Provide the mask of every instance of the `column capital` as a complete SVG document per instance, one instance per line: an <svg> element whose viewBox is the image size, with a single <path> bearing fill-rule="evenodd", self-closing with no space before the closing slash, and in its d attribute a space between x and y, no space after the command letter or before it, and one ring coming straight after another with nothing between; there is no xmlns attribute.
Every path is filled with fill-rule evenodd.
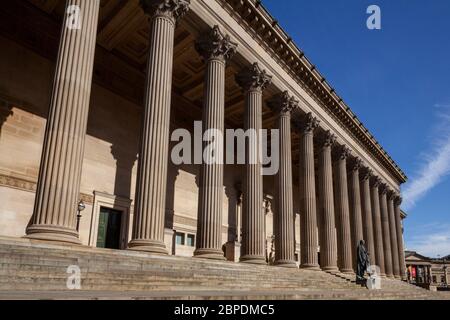
<svg viewBox="0 0 450 320"><path fill-rule="evenodd" d="M305 115L305 116L298 120L298 121L295 125L301 132L306 134L311 133L312 133L319 127L320 121L318 118L314 117L312 113L309 113Z"/></svg>
<svg viewBox="0 0 450 320"><path fill-rule="evenodd" d="M372 175L371 178L371 185L372 187L377 188L382 184L382 180L377 176Z"/></svg>
<svg viewBox="0 0 450 320"><path fill-rule="evenodd" d="M349 161L348 167L349 165L349 170L353 172L361 169L363 165L363 161L358 157L355 157Z"/></svg>
<svg viewBox="0 0 450 320"><path fill-rule="evenodd" d="M142 8L147 15L154 16L162 16L167 17L174 20L174 22L183 17L189 10L190 0L140 0L140 4Z"/></svg>
<svg viewBox="0 0 450 320"><path fill-rule="evenodd" d="M396 201L395 200L397 196L398 196L396 192L390 189L388 189L388 194L387 192L388 200Z"/></svg>
<svg viewBox="0 0 450 320"><path fill-rule="evenodd" d="M337 136L334 134L329 130L328 130L324 132L318 137L317 143L318 143L320 148L326 148L331 147L335 144L337 140Z"/></svg>
<svg viewBox="0 0 450 320"><path fill-rule="evenodd" d="M396 198L394 202L396 206L400 206L402 204L403 200L403 199L400 195L396 194Z"/></svg>
<svg viewBox="0 0 450 320"><path fill-rule="evenodd" d="M373 174L373 170L367 167L362 167L362 169L360 171L360 177L361 181L366 181L370 179Z"/></svg>
<svg viewBox="0 0 450 320"><path fill-rule="evenodd" d="M269 107L280 115L291 115L292 111L293 111L299 107L299 101L295 99L295 97L289 95L288 91L285 91L281 93L276 95L270 100L268 102Z"/></svg>
<svg viewBox="0 0 450 320"><path fill-rule="evenodd" d="M387 184L383 182L382 182L379 187L380 194L383 195L387 195L389 189L388 188Z"/></svg>
<svg viewBox="0 0 450 320"><path fill-rule="evenodd" d="M335 148L334 153L335 161L343 160L347 160L348 158L351 154L351 150L345 145L340 145Z"/></svg>
<svg viewBox="0 0 450 320"><path fill-rule="evenodd" d="M231 41L229 34L223 34L218 25L215 25L210 31L205 33L199 37L198 41L196 42L195 47L198 52L206 61L212 59L218 59L222 61L229 60L236 52L237 47L237 43Z"/></svg>
<svg viewBox="0 0 450 320"><path fill-rule="evenodd" d="M254 91L252 90L263 91L272 81L272 76L267 74L266 70L261 69L258 63L254 63L252 66L241 71L236 77L236 82L246 91Z"/></svg>

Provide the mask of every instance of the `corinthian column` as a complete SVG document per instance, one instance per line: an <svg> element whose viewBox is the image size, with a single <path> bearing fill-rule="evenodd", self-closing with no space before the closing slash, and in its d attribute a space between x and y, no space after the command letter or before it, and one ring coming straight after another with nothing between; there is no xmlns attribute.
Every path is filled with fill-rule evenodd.
<svg viewBox="0 0 450 320"><path fill-rule="evenodd" d="M381 276L386 276L385 270L385 266L383 246L383 241L382 226L380 208L379 187L382 181L377 177L373 177L372 181L371 190L372 196L371 196L374 232L376 263L380 269Z"/></svg>
<svg viewBox="0 0 450 320"><path fill-rule="evenodd" d="M200 175L199 206L198 217L196 250L194 256L204 258L225 260L222 250L222 219L223 197L223 141L217 141L217 134L224 136L224 126L225 74L226 62L235 53L237 45L230 40L229 36L222 33L217 25L212 30L200 38L196 45L197 50L207 64L205 83L203 118L203 127L207 133L208 143L204 143L204 151L209 143L213 144L215 153L215 159L210 159L202 164ZM218 133L213 136L212 130Z"/></svg>
<svg viewBox="0 0 450 320"><path fill-rule="evenodd" d="M301 208L301 268L312 269L319 269L318 260L318 235L317 224L316 201L315 173L314 160L314 131L319 125L319 120L309 113L300 125L301 127L300 150L300 184L301 196L300 194Z"/></svg>
<svg viewBox="0 0 450 320"><path fill-rule="evenodd" d="M284 92L270 101L269 105L278 113L278 126L280 133L280 138L279 142L280 148L280 164L279 171L277 175L277 191L278 195L277 208L275 220L275 264L284 267L296 267L295 255L294 222L293 201L292 168L291 141L291 112L298 107L298 101L293 97L289 96L288 92Z"/></svg>
<svg viewBox="0 0 450 320"><path fill-rule="evenodd" d="M332 163L332 147L336 141L336 136L329 131L327 131L320 140L320 145L321 149L319 153L319 190L321 197L319 201L319 212L321 224L321 230L319 239L320 247L320 261L321 269L325 271L338 271L337 262L337 248L336 237L335 214Z"/></svg>
<svg viewBox="0 0 450 320"><path fill-rule="evenodd" d="M265 218L263 208L263 185L262 166L260 156L261 147L260 134L262 127L262 92L271 82L272 77L267 75L266 71L261 69L256 62L251 67L238 74L236 78L237 83L242 87L245 93L245 128L250 134L251 138L249 143L246 143L246 166L244 182L243 215L242 225L243 233L241 261L246 263L265 264Z"/></svg>
<svg viewBox="0 0 450 320"><path fill-rule="evenodd" d="M361 171L361 175L360 177L362 186L361 191L363 230L364 238L366 245L370 258L370 263L375 266L376 263L375 244L373 231L374 229L373 223L373 219L371 203L370 178L372 174L371 170L367 168L363 168Z"/></svg>
<svg viewBox="0 0 450 320"><path fill-rule="evenodd" d="M360 180L359 175L359 171L361 167L362 162L360 158L356 158L351 161L349 168L350 170L349 174L350 178L349 189L350 204L351 236L352 241L351 241L353 269L356 270L357 262L357 246L360 240L364 240L361 206Z"/></svg>
<svg viewBox="0 0 450 320"><path fill-rule="evenodd" d="M28 238L72 243L79 244L78 233L76 229L76 216L79 193L90 97L100 1L67 0L66 5L66 11L78 7L80 20L74 21L75 17L67 15L64 20L62 30L49 112L44 141L32 223L26 230Z"/></svg>
<svg viewBox="0 0 450 320"><path fill-rule="evenodd" d="M351 236L350 216L349 207L347 173L347 159L351 152L347 146L341 146L336 151L336 158L334 170L335 176L335 194L336 212L338 247L338 264L339 268L342 273L353 273L352 252L351 243L352 245Z"/></svg>
<svg viewBox="0 0 450 320"><path fill-rule="evenodd" d="M391 247L390 232L388 211L387 204L387 191L388 193L387 185L383 184L380 191L380 201L382 229L383 238L384 258L386 275L391 278L393 278L392 252Z"/></svg>
<svg viewBox="0 0 450 320"><path fill-rule="evenodd" d="M400 279L401 277L400 272L400 268L398 252L397 234L395 216L394 202L396 195L392 190L388 195L388 214L389 218L390 236L392 254L393 272L395 278Z"/></svg>
<svg viewBox="0 0 450 320"><path fill-rule="evenodd" d="M401 279L404 281L408 280L407 279L405 259L404 248L403 232L401 215L401 211L400 207L402 202L402 197L398 196L395 201L394 206L395 204L395 213L396 229L398 249L399 262Z"/></svg>
<svg viewBox="0 0 450 320"><path fill-rule="evenodd" d="M132 240L128 246L133 250L137 250L160 254L168 254L164 242L164 231L167 173L171 99L173 59L174 33L177 19L181 18L188 10L190 0L141 0L141 4L146 14L150 16L150 38L148 58L147 77L141 146L136 187L135 211Z"/></svg>

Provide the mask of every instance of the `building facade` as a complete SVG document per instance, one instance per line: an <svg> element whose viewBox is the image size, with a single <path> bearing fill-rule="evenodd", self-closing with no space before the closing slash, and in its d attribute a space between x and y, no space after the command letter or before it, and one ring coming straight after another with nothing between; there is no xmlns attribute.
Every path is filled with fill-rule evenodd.
<svg viewBox="0 0 450 320"><path fill-rule="evenodd" d="M406 181L405 175L314 66L258 1L250 0L101 0L20 0L7 2L1 6L0 44L0 236L29 238L71 244L234 261L354 273L357 243L364 238L373 264L378 265L382 275L406 280L402 224L400 185ZM177 144L173 139L173 131L181 128L196 137L195 121L202 121L200 135L208 129L279 129L279 170L273 175L262 176L263 162L228 165L213 163L175 164L170 158ZM255 147L247 144L246 155ZM80 201L86 208L78 212Z"/></svg>
<svg viewBox="0 0 450 320"><path fill-rule="evenodd" d="M407 276L408 282L434 291L441 290L450 290L449 274L447 266L450 259L450 255L443 258L430 258L413 251L405 251L405 258L407 270Z"/></svg>

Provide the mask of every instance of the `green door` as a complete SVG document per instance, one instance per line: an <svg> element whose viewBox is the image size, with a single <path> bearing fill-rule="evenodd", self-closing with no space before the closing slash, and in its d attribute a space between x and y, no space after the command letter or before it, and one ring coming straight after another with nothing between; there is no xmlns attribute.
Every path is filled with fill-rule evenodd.
<svg viewBox="0 0 450 320"><path fill-rule="evenodd" d="M122 212L120 211L102 207L100 210L99 223L98 228L97 247L101 248L116 249L120 249L121 222L122 218Z"/></svg>

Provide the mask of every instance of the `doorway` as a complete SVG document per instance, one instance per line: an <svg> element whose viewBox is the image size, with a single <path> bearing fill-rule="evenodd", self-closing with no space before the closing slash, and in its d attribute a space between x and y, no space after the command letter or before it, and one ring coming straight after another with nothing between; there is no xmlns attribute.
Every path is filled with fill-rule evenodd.
<svg viewBox="0 0 450 320"><path fill-rule="evenodd" d="M118 210L110 209L112 208L101 207L100 209L99 218L97 238L97 248L117 249L121 249L121 240L122 218L123 212Z"/></svg>

